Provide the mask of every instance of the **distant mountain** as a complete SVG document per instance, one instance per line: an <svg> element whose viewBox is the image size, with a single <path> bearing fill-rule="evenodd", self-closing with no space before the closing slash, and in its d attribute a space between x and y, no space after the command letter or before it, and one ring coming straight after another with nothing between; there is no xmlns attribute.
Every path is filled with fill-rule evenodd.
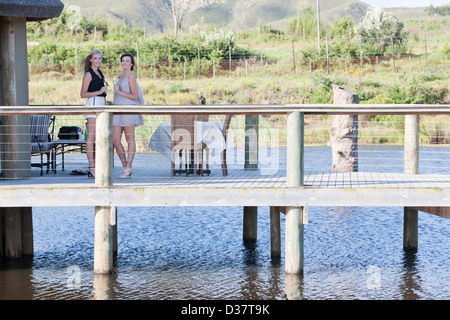
<svg viewBox="0 0 450 320"><path fill-rule="evenodd" d="M225 29L242 30L255 27L259 21L277 27L282 27L291 18L295 17L299 11L311 6L315 11L317 0L184 0L185 6L182 24L182 28L187 31L191 28L207 25L214 25ZM171 10L171 0L103 0L99 1L85 0L62 0L66 7L73 5L79 6L83 14L90 15L104 15L125 21L130 26L145 28L148 33L168 32L172 30L174 23ZM346 15L350 15L355 22L360 21L367 11L369 5L357 0L320 0L320 17L330 23Z"/></svg>

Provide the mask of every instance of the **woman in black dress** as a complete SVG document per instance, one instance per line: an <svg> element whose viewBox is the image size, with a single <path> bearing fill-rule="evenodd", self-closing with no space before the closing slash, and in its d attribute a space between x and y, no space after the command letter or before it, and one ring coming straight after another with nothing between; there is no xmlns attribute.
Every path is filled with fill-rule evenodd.
<svg viewBox="0 0 450 320"><path fill-rule="evenodd" d="M106 92L107 90L106 81L100 69L102 61L102 51L95 49L82 61L82 66L85 72L83 77L81 91L81 98L87 98L86 106L102 105L106 105ZM86 149L87 157L89 164L88 177L93 178L95 177L95 166L94 147L96 124L96 115L86 115L87 126Z"/></svg>

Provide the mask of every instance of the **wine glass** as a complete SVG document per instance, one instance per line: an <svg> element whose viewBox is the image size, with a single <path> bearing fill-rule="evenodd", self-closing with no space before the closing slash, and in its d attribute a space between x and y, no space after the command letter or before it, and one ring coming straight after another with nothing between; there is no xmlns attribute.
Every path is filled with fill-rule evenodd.
<svg viewBox="0 0 450 320"><path fill-rule="evenodd" d="M105 92L107 93L108 91L108 86L109 86L105 75L104 80L104 85L107 89Z"/></svg>
<svg viewBox="0 0 450 320"><path fill-rule="evenodd" d="M113 78L113 85L115 86L118 82L116 74ZM115 88L114 88L114 92L116 92Z"/></svg>

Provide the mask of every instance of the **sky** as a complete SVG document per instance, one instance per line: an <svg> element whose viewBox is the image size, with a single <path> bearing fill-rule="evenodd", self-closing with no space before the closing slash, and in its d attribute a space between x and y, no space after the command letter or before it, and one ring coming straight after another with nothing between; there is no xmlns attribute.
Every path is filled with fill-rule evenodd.
<svg viewBox="0 0 450 320"><path fill-rule="evenodd" d="M428 7L432 4L434 6L450 5L450 0L360 0L363 2L370 5L384 8L395 7Z"/></svg>

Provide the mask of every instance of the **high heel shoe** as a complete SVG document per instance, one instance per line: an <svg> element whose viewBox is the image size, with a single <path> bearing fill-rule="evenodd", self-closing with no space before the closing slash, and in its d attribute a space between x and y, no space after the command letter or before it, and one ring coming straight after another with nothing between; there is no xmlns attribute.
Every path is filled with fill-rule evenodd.
<svg viewBox="0 0 450 320"><path fill-rule="evenodd" d="M125 178L130 178L133 171L132 168L125 168L123 171L122 175L120 176L118 177L122 179Z"/></svg>
<svg viewBox="0 0 450 320"><path fill-rule="evenodd" d="M94 179L95 177L95 171L94 172L93 174L90 169L94 169L95 170L95 169L95 167L89 167L87 173L88 178Z"/></svg>

